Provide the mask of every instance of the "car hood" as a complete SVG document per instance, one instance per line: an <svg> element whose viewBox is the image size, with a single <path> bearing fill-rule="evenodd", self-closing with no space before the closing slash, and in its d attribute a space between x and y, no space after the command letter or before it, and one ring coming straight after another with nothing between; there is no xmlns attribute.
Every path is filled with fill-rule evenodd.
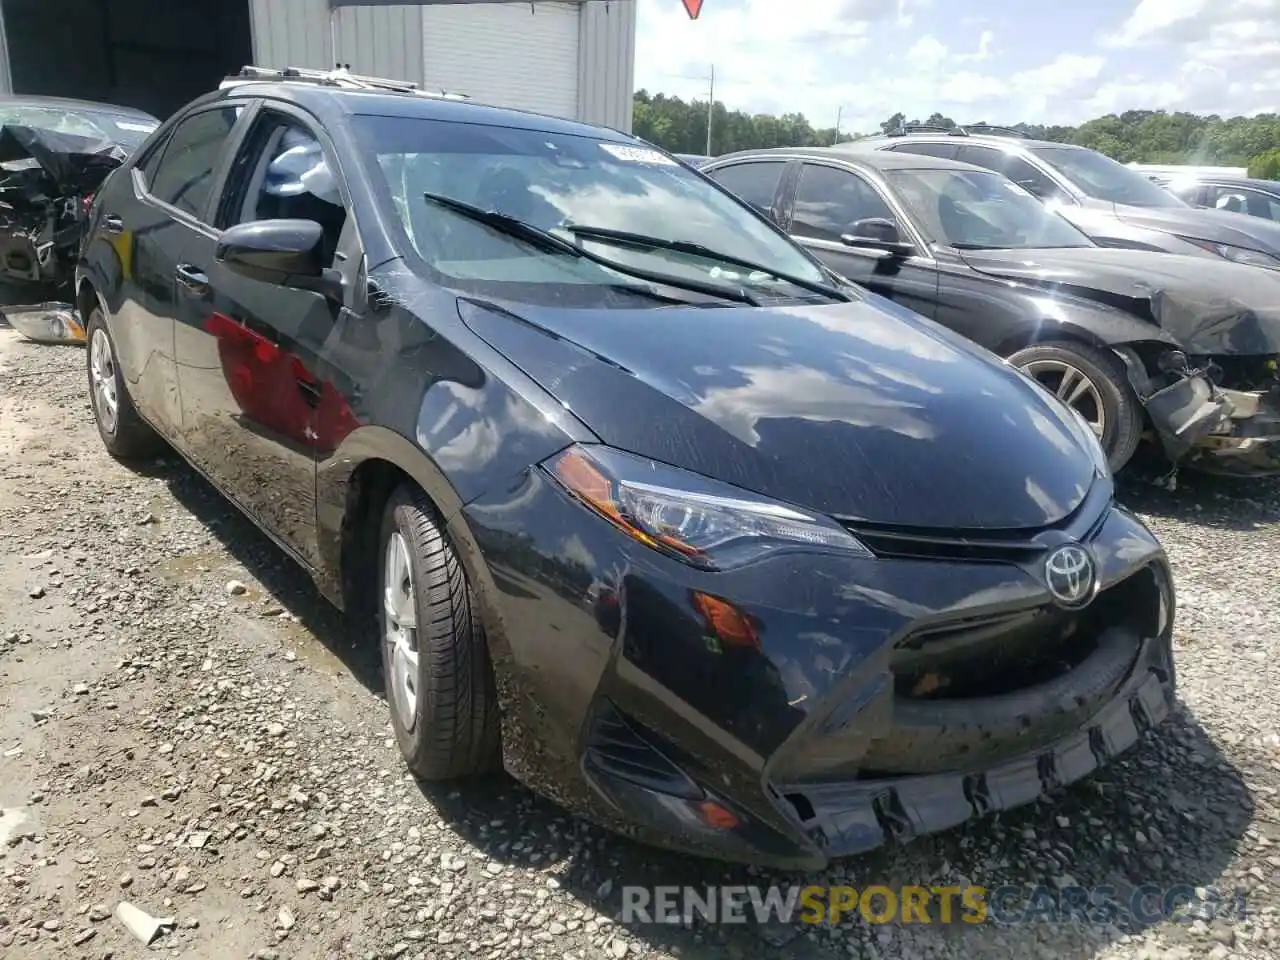
<svg viewBox="0 0 1280 960"><path fill-rule="evenodd" d="M1129 224L1206 242L1228 244L1280 256L1280 225L1265 219L1221 210L1200 208L1149 208L1116 204L1114 210L1120 219Z"/></svg>
<svg viewBox="0 0 1280 960"><path fill-rule="evenodd" d="M1036 529L1063 519L1081 503L1095 478L1093 463L1068 410L1025 376L982 349L925 319L876 296L843 304L748 308L575 309L459 301L459 311L468 326L550 391L607 444L828 514L870 523L955 530Z"/></svg>
<svg viewBox="0 0 1280 960"><path fill-rule="evenodd" d="M0 162L5 171L0 177L0 189L8 191L16 190L34 203L43 198L41 190L57 196L77 195L96 190L108 174L126 160L130 151L116 142L13 124L0 126ZM24 176L24 172L33 169L38 171L38 177Z"/></svg>
<svg viewBox="0 0 1280 960"><path fill-rule="evenodd" d="M963 251L964 259L972 268L987 275L1012 280L1099 302L1151 321L1179 341L1184 349L1196 355L1267 355L1280 353L1280 273L1223 260L1126 249L1083 247L1075 248Z"/></svg>

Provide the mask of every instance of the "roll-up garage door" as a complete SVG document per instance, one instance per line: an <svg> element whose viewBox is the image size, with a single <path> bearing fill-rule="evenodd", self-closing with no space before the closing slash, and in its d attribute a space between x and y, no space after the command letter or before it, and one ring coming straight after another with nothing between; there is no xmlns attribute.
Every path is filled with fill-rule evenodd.
<svg viewBox="0 0 1280 960"><path fill-rule="evenodd" d="M580 3L530 1L526 2L429 5L422 7L424 26L425 87L466 94L476 101L571 118L578 116L578 64Z"/></svg>

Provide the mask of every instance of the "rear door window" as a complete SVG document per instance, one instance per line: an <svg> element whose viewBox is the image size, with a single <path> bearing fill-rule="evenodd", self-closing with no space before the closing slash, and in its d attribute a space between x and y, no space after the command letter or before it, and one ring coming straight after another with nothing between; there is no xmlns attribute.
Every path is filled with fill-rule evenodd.
<svg viewBox="0 0 1280 960"><path fill-rule="evenodd" d="M967 145L961 147L956 159L1001 173L1041 200L1046 200L1061 197L1062 192L1050 178L1023 157L990 147Z"/></svg>
<svg viewBox="0 0 1280 960"><path fill-rule="evenodd" d="M148 189L153 197L199 219L203 218L225 146L235 125L240 108L228 106L203 111L182 120L174 129L155 168L150 171Z"/></svg>
<svg viewBox="0 0 1280 960"><path fill-rule="evenodd" d="M958 148L956 143L923 141L925 142L911 142L898 144L888 149L894 152L907 153L936 157L946 159L954 159Z"/></svg>
<svg viewBox="0 0 1280 960"><path fill-rule="evenodd" d="M751 161L727 166L708 172L708 176L735 195L750 204L765 215L770 215L785 163L777 161Z"/></svg>

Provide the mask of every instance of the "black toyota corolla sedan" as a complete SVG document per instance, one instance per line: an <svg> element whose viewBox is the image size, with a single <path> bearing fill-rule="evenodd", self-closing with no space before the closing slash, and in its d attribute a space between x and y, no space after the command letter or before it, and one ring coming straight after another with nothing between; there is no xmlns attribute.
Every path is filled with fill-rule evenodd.
<svg viewBox="0 0 1280 960"><path fill-rule="evenodd" d="M829 266L867 288L973 339L1037 379L1084 416L1104 445L1113 471L1125 466L1145 435L1152 437L1170 462L1219 473L1254 476L1280 474L1280 272L1260 270L1221 259L1102 247L1005 176L970 164L915 154L811 148L781 148L737 153L711 161L702 171L767 214Z"/></svg>
<svg viewBox="0 0 1280 960"><path fill-rule="evenodd" d="M500 765L573 810L646 841L723 859L806 867L1029 802L1109 761L1165 716L1175 689L1170 640L1175 601L1165 554L1141 522L1115 502L1106 459L1084 419L1013 367L942 327L840 280L762 216L666 153L612 130L389 88L369 80L280 78L228 83L175 114L98 194L78 276L92 405L107 450L131 458L170 444L306 568L359 634L381 643L391 721L408 766L419 778L456 778Z"/></svg>

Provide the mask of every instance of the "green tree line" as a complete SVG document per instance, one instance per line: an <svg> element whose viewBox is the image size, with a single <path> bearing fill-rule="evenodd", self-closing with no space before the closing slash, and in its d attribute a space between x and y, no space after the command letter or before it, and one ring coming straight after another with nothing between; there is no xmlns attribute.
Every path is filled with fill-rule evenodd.
<svg viewBox="0 0 1280 960"><path fill-rule="evenodd" d="M1251 175L1280 180L1280 113L1230 117L1158 110L1131 110L1092 119L1077 126L1018 123L1010 127L1033 138L1076 144L1096 150L1123 162L1247 166ZM824 146L863 135L853 131L814 127L803 114L789 113L778 116L731 110L717 100L711 111L711 155L718 155L738 150L782 146ZM708 101L689 100L641 90L635 94L634 133L673 152L697 154L707 153ZM883 121L875 133L888 132L908 122L954 127L957 122L936 112L922 121L897 113Z"/></svg>

